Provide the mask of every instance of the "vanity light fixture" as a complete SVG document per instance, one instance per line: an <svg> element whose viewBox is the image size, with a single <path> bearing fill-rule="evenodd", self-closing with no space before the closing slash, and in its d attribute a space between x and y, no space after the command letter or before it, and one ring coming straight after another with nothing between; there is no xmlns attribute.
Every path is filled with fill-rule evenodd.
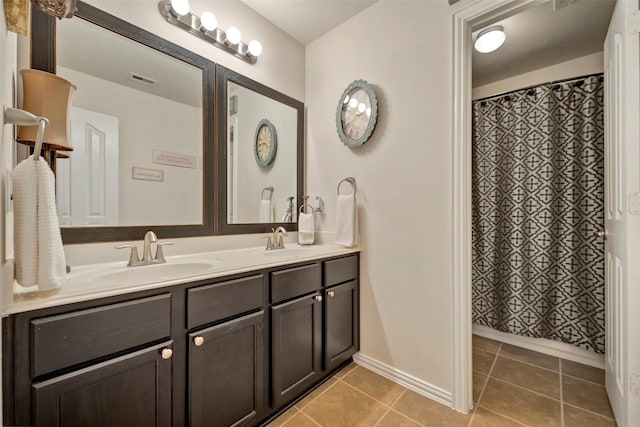
<svg viewBox="0 0 640 427"><path fill-rule="evenodd" d="M479 33L474 44L474 48L481 53L489 53L494 51L498 49L504 43L506 39L506 35L502 26L495 26L494 27L490 27L483 30Z"/></svg>
<svg viewBox="0 0 640 427"><path fill-rule="evenodd" d="M158 4L158 9L160 13L170 24L174 25L207 42L251 64L255 64L262 51L262 46L260 42L256 40L251 40L248 44L241 41L241 34L238 28L234 27L229 27L226 32L218 27L218 22L214 14L210 12L204 12L201 17L189 12L190 8L188 0L161 0Z"/></svg>

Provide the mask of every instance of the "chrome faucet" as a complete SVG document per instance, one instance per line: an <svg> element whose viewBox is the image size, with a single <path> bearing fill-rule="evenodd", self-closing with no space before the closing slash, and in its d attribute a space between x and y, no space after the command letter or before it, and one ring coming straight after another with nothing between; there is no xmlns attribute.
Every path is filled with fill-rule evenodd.
<svg viewBox="0 0 640 427"><path fill-rule="evenodd" d="M275 229L272 228L272 233L262 237L267 239L266 250L285 249L284 242L284 237L288 235L286 230L281 225Z"/></svg>
<svg viewBox="0 0 640 427"><path fill-rule="evenodd" d="M166 262L162 247L166 245L173 245L173 242L167 242L157 243L157 235L152 231L145 232L143 243L143 256L141 260L139 257L136 245L129 244L117 246L114 248L119 249L132 248L127 266L130 267L147 265L164 263ZM151 256L151 244L156 242L156 251L155 256Z"/></svg>

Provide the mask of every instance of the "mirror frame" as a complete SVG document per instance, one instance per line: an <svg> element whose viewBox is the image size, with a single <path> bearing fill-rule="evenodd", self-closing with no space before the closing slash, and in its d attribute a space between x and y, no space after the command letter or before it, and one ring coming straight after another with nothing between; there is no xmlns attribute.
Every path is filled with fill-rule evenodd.
<svg viewBox="0 0 640 427"><path fill-rule="evenodd" d="M223 235L234 234L262 233L276 227L281 226L290 231L297 231L297 222L287 223L278 222L270 223L247 223L231 224L227 223L227 127L227 85L230 81L295 109L297 113L297 121L296 192L296 212L300 210L304 188L304 104L297 100L222 66L217 63L216 68L217 124L217 167L216 192L217 234Z"/></svg>
<svg viewBox="0 0 640 427"><path fill-rule="evenodd" d="M202 98L203 150L202 154L203 168L203 196L202 201L203 211L201 224L173 225L152 225L89 227L61 227L62 239L65 244L133 240L141 240L147 230L152 229L161 239L210 235L214 235L214 197L210 194L215 188L215 102L215 63L186 49L81 1L77 1L77 10L75 16L189 64L202 70ZM56 74L56 23L55 18L42 12L32 4L31 13L31 68Z"/></svg>

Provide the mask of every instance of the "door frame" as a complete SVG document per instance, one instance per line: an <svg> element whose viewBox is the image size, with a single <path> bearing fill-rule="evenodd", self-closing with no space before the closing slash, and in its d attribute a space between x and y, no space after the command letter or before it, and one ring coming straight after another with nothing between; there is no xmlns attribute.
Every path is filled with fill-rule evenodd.
<svg viewBox="0 0 640 427"><path fill-rule="evenodd" d="M534 5L540 4L539 0L477 0L454 12L452 16L453 43L452 50L453 63L452 162L452 238L452 270L453 285L452 290L453 312L453 377L452 406L455 410L466 413L472 409L472 323L471 240L472 236L471 211L472 207L471 196L471 156L472 120L471 108L472 102L472 31L499 21Z"/></svg>

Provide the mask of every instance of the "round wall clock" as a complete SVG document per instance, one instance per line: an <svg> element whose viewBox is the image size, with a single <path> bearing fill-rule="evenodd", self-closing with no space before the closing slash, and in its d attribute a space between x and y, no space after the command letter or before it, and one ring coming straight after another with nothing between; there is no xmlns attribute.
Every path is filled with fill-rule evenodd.
<svg viewBox="0 0 640 427"><path fill-rule="evenodd" d="M270 165L275 158L277 149L277 133L275 128L269 120L263 118L259 123L256 129L254 140L255 143L254 148L254 154L258 165L265 167Z"/></svg>
<svg viewBox="0 0 640 427"><path fill-rule="evenodd" d="M374 92L370 85L364 80L356 80L349 85L343 93L338 103L336 114L336 125L338 134L342 142L347 146L352 148L364 144L371 136L375 128L377 120L378 110L377 100Z"/></svg>

